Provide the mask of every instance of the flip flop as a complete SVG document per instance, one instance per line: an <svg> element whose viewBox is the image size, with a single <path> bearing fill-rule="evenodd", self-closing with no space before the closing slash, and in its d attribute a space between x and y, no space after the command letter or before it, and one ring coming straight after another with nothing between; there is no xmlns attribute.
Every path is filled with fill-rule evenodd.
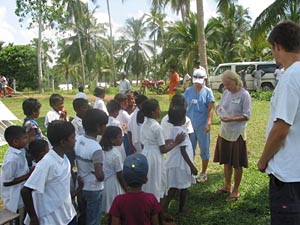
<svg viewBox="0 0 300 225"><path fill-rule="evenodd" d="M226 198L227 203L228 202L232 202L238 200L239 196L240 198L240 193L236 194L238 195L232 196L231 195Z"/></svg>
<svg viewBox="0 0 300 225"><path fill-rule="evenodd" d="M224 189L219 189L214 193L221 194L225 194L230 193L232 192Z"/></svg>

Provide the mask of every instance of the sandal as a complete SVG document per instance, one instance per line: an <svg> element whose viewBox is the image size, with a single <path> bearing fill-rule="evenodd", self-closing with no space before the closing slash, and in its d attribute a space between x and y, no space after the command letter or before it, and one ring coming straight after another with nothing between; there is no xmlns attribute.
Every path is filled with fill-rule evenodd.
<svg viewBox="0 0 300 225"><path fill-rule="evenodd" d="M228 202L232 202L238 200L239 196L240 198L240 193L235 194L237 195L232 195L232 194L226 198L227 203Z"/></svg>
<svg viewBox="0 0 300 225"><path fill-rule="evenodd" d="M218 190L214 192L217 194L224 194L231 193L231 189L228 190L224 188L220 188L222 189L218 189Z"/></svg>

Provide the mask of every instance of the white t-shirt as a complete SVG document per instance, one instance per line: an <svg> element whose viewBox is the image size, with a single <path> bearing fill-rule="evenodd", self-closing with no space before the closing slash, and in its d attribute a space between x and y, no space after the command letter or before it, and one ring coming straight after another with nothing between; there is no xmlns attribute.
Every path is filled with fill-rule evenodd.
<svg viewBox="0 0 300 225"><path fill-rule="evenodd" d="M3 183L10 182L16 178L24 175L29 172L28 164L25 155L25 149L17 149L10 146L5 155L2 167L0 190L1 188L1 196L4 203L5 208L9 209L10 211L15 212L21 208L25 206L20 195L21 189L26 181L21 182L21 183L9 186L3 186Z"/></svg>
<svg viewBox="0 0 300 225"><path fill-rule="evenodd" d="M98 97L97 96L93 107L94 108L99 109L103 111L108 115L107 109L105 104L103 100L104 99L102 99Z"/></svg>
<svg viewBox="0 0 300 225"><path fill-rule="evenodd" d="M132 114L130 116L127 127L127 130L131 132L132 136L132 143L135 145L139 143L141 143L141 139L140 135L141 129L141 125L138 125L136 119L137 121L137 114L139 111L139 109L137 107ZM141 152L141 149L140 150Z"/></svg>
<svg viewBox="0 0 300 225"><path fill-rule="evenodd" d="M85 134L85 131L82 124L82 120L83 119L79 118L76 114L74 118L71 122L75 128L75 132L76 136L83 135Z"/></svg>
<svg viewBox="0 0 300 225"><path fill-rule="evenodd" d="M120 109L119 113L116 119L121 123L123 133L126 134L127 134L127 127L130 116L127 111L126 111L122 109Z"/></svg>
<svg viewBox="0 0 300 225"><path fill-rule="evenodd" d="M174 125L168 122L169 118L167 113L162 119L161 121L161 125L163 130L165 140L169 140L172 139L172 134L171 132L174 126ZM186 130L188 134L194 133L194 130L192 126L191 120L186 116L186 120L184 125L181 127L184 127Z"/></svg>
<svg viewBox="0 0 300 225"><path fill-rule="evenodd" d="M88 99L87 95L83 92L79 92L75 95L75 99L80 98L82 98L88 100Z"/></svg>
<svg viewBox="0 0 300 225"><path fill-rule="evenodd" d="M276 80L280 80L280 79L283 75L284 74L284 70L282 69L278 69L280 68L276 69L274 73L276 74Z"/></svg>
<svg viewBox="0 0 300 225"><path fill-rule="evenodd" d="M32 196L34 205L39 221L41 225L60 224L67 224L75 217L76 213L71 200L70 189L71 172L70 167L70 163L65 154L63 158L58 155L54 150L51 150L37 163L35 168L31 175L26 182L24 186L33 189ZM24 224L29 224L30 220L29 216L27 216Z"/></svg>
<svg viewBox="0 0 300 225"><path fill-rule="evenodd" d="M103 151L99 143L93 138L85 135L83 136L79 136L76 141L75 148L76 160L78 172L78 176L81 176L83 180L84 185L83 190L92 191L98 191L103 189L103 182L97 180L97 179L94 173L95 173L94 164L99 163L103 164L103 157L104 159Z"/></svg>
<svg viewBox="0 0 300 225"><path fill-rule="evenodd" d="M275 90L274 90L270 105L270 116L267 131L267 136L269 135L274 123L277 119L281 119L291 126L287 136L283 144L280 148L269 161L266 170L267 174L273 174L278 179L283 182L300 182L300 153L299 149L300 143L300 137L299 139L300 130L300 61L296 61L291 66L286 69L284 75Z"/></svg>
<svg viewBox="0 0 300 225"><path fill-rule="evenodd" d="M124 94L129 91L131 90L131 86L129 80L127 79L123 79L125 80L120 80L119 92Z"/></svg>
<svg viewBox="0 0 300 225"><path fill-rule="evenodd" d="M60 115L59 112L58 112L53 109L49 110L51 111L48 111L45 117L45 123L44 123L46 128L48 127L49 123L50 123L55 120L59 120L60 119Z"/></svg>

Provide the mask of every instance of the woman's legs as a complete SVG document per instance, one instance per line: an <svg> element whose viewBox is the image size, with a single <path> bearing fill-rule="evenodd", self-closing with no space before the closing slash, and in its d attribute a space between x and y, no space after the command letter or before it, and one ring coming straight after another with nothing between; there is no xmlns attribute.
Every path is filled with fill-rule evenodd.
<svg viewBox="0 0 300 225"><path fill-rule="evenodd" d="M232 170L232 166L229 164L224 164L224 171L225 181L225 185L224 190L229 191L227 192L231 192L231 184Z"/></svg>
<svg viewBox="0 0 300 225"><path fill-rule="evenodd" d="M240 185L242 176L242 171L243 173L242 167L237 167L239 168L235 168L234 171L234 185L232 193L233 194L237 195L238 193L238 189Z"/></svg>

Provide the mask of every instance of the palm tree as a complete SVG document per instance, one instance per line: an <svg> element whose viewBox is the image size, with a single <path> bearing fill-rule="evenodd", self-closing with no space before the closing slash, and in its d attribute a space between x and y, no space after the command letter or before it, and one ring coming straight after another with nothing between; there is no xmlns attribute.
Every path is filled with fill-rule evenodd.
<svg viewBox="0 0 300 225"><path fill-rule="evenodd" d="M122 31L124 36L122 45L120 49L124 49L121 59L125 59L125 71L131 71L135 75L137 80L138 80L139 75L146 73L147 64L150 59L150 55L153 54L153 46L151 42L145 40L147 33L147 29L143 20L144 19L137 19L131 18L126 20L126 27Z"/></svg>
<svg viewBox="0 0 300 225"><path fill-rule="evenodd" d="M255 37L260 36L262 33L267 32L274 26L279 22L283 20L288 19L298 23L300 22L300 1L298 0L275 0L272 4L262 11L260 15L256 18L252 27L252 36Z"/></svg>

